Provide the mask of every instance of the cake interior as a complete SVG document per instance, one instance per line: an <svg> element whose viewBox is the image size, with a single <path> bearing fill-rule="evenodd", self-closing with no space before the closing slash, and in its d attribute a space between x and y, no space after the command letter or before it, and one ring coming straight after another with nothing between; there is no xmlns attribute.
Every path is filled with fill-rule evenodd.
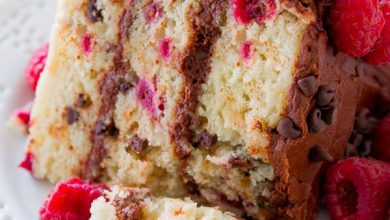
<svg viewBox="0 0 390 220"><path fill-rule="evenodd" d="M295 82L294 73L301 49L302 40L309 23L277 1L273 3L275 12L264 20L241 22L236 13L238 1L172 0L115 1L111 0L90 1L62 0L59 4L57 20L51 40L48 63L38 87L36 103L33 110L29 150L35 154L33 170L35 176L55 182L74 176L81 176L98 181L135 187L148 187L154 196L183 197L189 195L240 213L244 211L254 216L259 216L263 209L267 209L273 188L274 171L269 159L270 131L275 128L286 110L288 91ZM156 204L158 210L168 202L163 201Z"/></svg>

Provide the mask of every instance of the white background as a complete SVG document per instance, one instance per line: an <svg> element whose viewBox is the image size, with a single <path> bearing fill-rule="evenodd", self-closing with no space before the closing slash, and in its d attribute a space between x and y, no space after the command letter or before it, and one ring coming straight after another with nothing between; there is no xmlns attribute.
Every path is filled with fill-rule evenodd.
<svg viewBox="0 0 390 220"><path fill-rule="evenodd" d="M51 27L56 9L54 0L0 0L0 220L29 220L38 219L38 210L50 187L49 185L35 180L25 171L17 168L18 163L23 159L24 143L25 139L6 127L6 122L12 114L14 110L22 106L32 99L33 94L27 85L24 79L24 70L28 59L32 51L48 40Z"/></svg>

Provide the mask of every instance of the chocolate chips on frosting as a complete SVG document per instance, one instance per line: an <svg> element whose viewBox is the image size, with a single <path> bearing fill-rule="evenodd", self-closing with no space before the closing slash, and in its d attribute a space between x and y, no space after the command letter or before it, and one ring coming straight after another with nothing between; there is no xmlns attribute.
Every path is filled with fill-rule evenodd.
<svg viewBox="0 0 390 220"><path fill-rule="evenodd" d="M300 129L294 122L291 118L287 117L286 117L282 119L277 126L277 131L282 137L290 139L296 139L300 137L302 133Z"/></svg>
<svg viewBox="0 0 390 220"><path fill-rule="evenodd" d="M363 108L356 113L355 121L354 125L354 129L352 133L348 142L347 147L345 154L347 157L354 156L368 156L371 151L371 144L372 146L371 136L373 132L379 121L378 119L370 115L370 110L366 108Z"/></svg>
<svg viewBox="0 0 390 220"><path fill-rule="evenodd" d="M297 83L298 87L303 94L307 97L311 97L315 95L317 91L318 87L317 84L317 80L315 76L310 76L303 78L297 81Z"/></svg>
<svg viewBox="0 0 390 220"><path fill-rule="evenodd" d="M310 132L313 133L319 133L325 130L325 129L327 125L323 119L321 110L317 108L316 108L312 110L311 110L307 118L308 127Z"/></svg>
<svg viewBox="0 0 390 220"><path fill-rule="evenodd" d="M334 123L337 111L336 106L336 95L335 91L332 87L324 85L319 87L317 92L314 97L315 105L312 110L308 113L307 120L308 128L311 133L318 133L322 132L326 129L327 125L330 125Z"/></svg>
<svg viewBox="0 0 390 220"><path fill-rule="evenodd" d="M326 149L320 146L316 145L310 149L308 156L309 161L312 162L320 162L325 161L332 162L334 158L331 155Z"/></svg>
<svg viewBox="0 0 390 220"><path fill-rule="evenodd" d="M334 107L335 105L336 100L335 95L335 90L328 86L320 86L316 95L315 100L317 105L322 108L327 108Z"/></svg>
<svg viewBox="0 0 390 220"><path fill-rule="evenodd" d="M355 128L360 132L364 134L371 134L378 123L379 121L378 119L369 116L370 112L369 109L364 108L357 113L355 120Z"/></svg>

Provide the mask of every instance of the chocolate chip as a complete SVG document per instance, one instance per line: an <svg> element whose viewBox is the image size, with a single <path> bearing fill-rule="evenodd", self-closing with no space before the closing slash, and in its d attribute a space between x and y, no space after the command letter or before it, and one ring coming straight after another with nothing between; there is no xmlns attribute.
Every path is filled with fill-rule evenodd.
<svg viewBox="0 0 390 220"><path fill-rule="evenodd" d="M87 11L87 15L91 22L95 22L102 21L103 18L101 10L100 11L97 7L97 0L90 0L88 6Z"/></svg>
<svg viewBox="0 0 390 220"><path fill-rule="evenodd" d="M210 149L210 147L214 145L217 141L217 136L213 134L211 134L206 130L204 130L199 133L193 132L193 133L190 138L192 146L197 147L205 147L206 149Z"/></svg>
<svg viewBox="0 0 390 220"><path fill-rule="evenodd" d="M205 130L203 131L199 134L200 145L204 147L208 148L215 144L217 140L217 139L216 135L213 135L208 132Z"/></svg>
<svg viewBox="0 0 390 220"><path fill-rule="evenodd" d="M371 87L378 91L385 99L390 100L390 74L389 76L390 69L390 65L386 64L382 65L371 65L363 62L359 63L357 70L358 70L358 72L359 80L370 87Z"/></svg>
<svg viewBox="0 0 390 220"><path fill-rule="evenodd" d="M138 135L135 135L130 139L129 146L126 150L128 151L130 150L138 154L140 154L148 145L148 141L140 138Z"/></svg>
<svg viewBox="0 0 390 220"><path fill-rule="evenodd" d="M263 127L261 121L260 123L259 121L255 123L255 128L260 129L258 130L262 130Z"/></svg>
<svg viewBox="0 0 390 220"><path fill-rule="evenodd" d="M92 101L90 97L88 96L90 95L84 94L80 94L79 93L78 98L75 105L77 106L75 107L82 108L86 108L92 105Z"/></svg>
<svg viewBox="0 0 390 220"><path fill-rule="evenodd" d="M316 95L316 103L319 107L324 108L335 107L336 102L335 91L329 86L320 86Z"/></svg>
<svg viewBox="0 0 390 220"><path fill-rule="evenodd" d="M326 161L331 162L333 161L333 157L331 156L327 150L320 146L316 145L310 149L308 156L309 161L312 162L317 162Z"/></svg>
<svg viewBox="0 0 390 220"><path fill-rule="evenodd" d="M287 117L281 119L277 126L277 131L282 137L292 139L296 139L300 137L302 132L301 131L291 118Z"/></svg>
<svg viewBox="0 0 390 220"><path fill-rule="evenodd" d="M128 91L129 90L133 87L133 84L127 81L124 80L120 82L119 86L119 90L122 94L126 94Z"/></svg>
<svg viewBox="0 0 390 220"><path fill-rule="evenodd" d="M318 87L317 84L317 80L315 76L308 76L308 77L300 79L297 82L298 87L303 94L307 97L311 97L315 95L317 91Z"/></svg>
<svg viewBox="0 0 390 220"><path fill-rule="evenodd" d="M95 127L95 133L98 134L102 134L106 131L106 127L107 127L105 123L103 122L105 121L98 121Z"/></svg>
<svg viewBox="0 0 390 220"><path fill-rule="evenodd" d="M66 116L67 122L70 126L71 125L78 121L80 116L80 115L76 110L71 107L67 107L66 110Z"/></svg>
<svg viewBox="0 0 390 220"><path fill-rule="evenodd" d="M194 178L192 176L188 175L183 175L182 177L184 184L185 187L189 194L190 193L192 195L200 195L200 192L199 187L196 182Z"/></svg>
<svg viewBox="0 0 390 220"><path fill-rule="evenodd" d="M326 127L326 123L325 122L322 118L322 114L320 109L319 109L316 108L311 111L310 111L308 116L307 119L308 128L311 133L318 133L324 131Z"/></svg>
<svg viewBox="0 0 390 220"><path fill-rule="evenodd" d="M349 140L348 142L351 146L356 147L362 144L364 138L362 134L361 134L356 131L354 131L351 135Z"/></svg>
<svg viewBox="0 0 390 220"><path fill-rule="evenodd" d="M231 164L227 167L238 167L246 169L250 169L253 168L253 164L248 160L244 158L237 156L232 156L229 160L229 162L227 163Z"/></svg>
<svg viewBox="0 0 390 220"><path fill-rule="evenodd" d="M100 135L114 136L115 137L119 135L119 131L117 127L116 129L115 123L113 121L109 121L107 122L103 120L99 120L96 125L95 128L95 134Z"/></svg>
<svg viewBox="0 0 390 220"><path fill-rule="evenodd" d="M370 112L369 109L365 108L363 109L361 109L357 114L355 119L355 123L356 129L357 129L362 133L367 134L371 134L379 122L380 121L373 117L371 117L369 116Z"/></svg>
<svg viewBox="0 0 390 220"><path fill-rule="evenodd" d="M358 155L361 156L365 157L366 156L370 155L371 152L372 142L371 140L366 140L362 143L364 144L360 144L357 148L356 147Z"/></svg>
<svg viewBox="0 0 390 220"><path fill-rule="evenodd" d="M328 108L330 109L325 109L321 110L321 117L326 124L330 125L334 123L336 119L337 115L337 113L336 108Z"/></svg>

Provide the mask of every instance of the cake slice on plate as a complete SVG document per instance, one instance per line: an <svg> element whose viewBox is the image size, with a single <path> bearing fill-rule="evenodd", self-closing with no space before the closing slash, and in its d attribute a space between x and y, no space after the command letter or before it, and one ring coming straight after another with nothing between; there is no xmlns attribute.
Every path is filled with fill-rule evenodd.
<svg viewBox="0 0 390 220"><path fill-rule="evenodd" d="M361 88L345 66L357 65L353 60L333 50L324 31L321 15L323 7L320 1L269 0L265 1L223 0L121 0L60 0L46 67L39 83L32 113L29 139L27 148L34 176L56 182L76 176L95 181L137 187L148 187L152 196L190 197L204 204L218 205L239 215L261 219L270 217L301 219L310 219L317 215L318 182L323 162L341 158L353 127L355 111ZM174 204L176 200L165 200Z"/></svg>

